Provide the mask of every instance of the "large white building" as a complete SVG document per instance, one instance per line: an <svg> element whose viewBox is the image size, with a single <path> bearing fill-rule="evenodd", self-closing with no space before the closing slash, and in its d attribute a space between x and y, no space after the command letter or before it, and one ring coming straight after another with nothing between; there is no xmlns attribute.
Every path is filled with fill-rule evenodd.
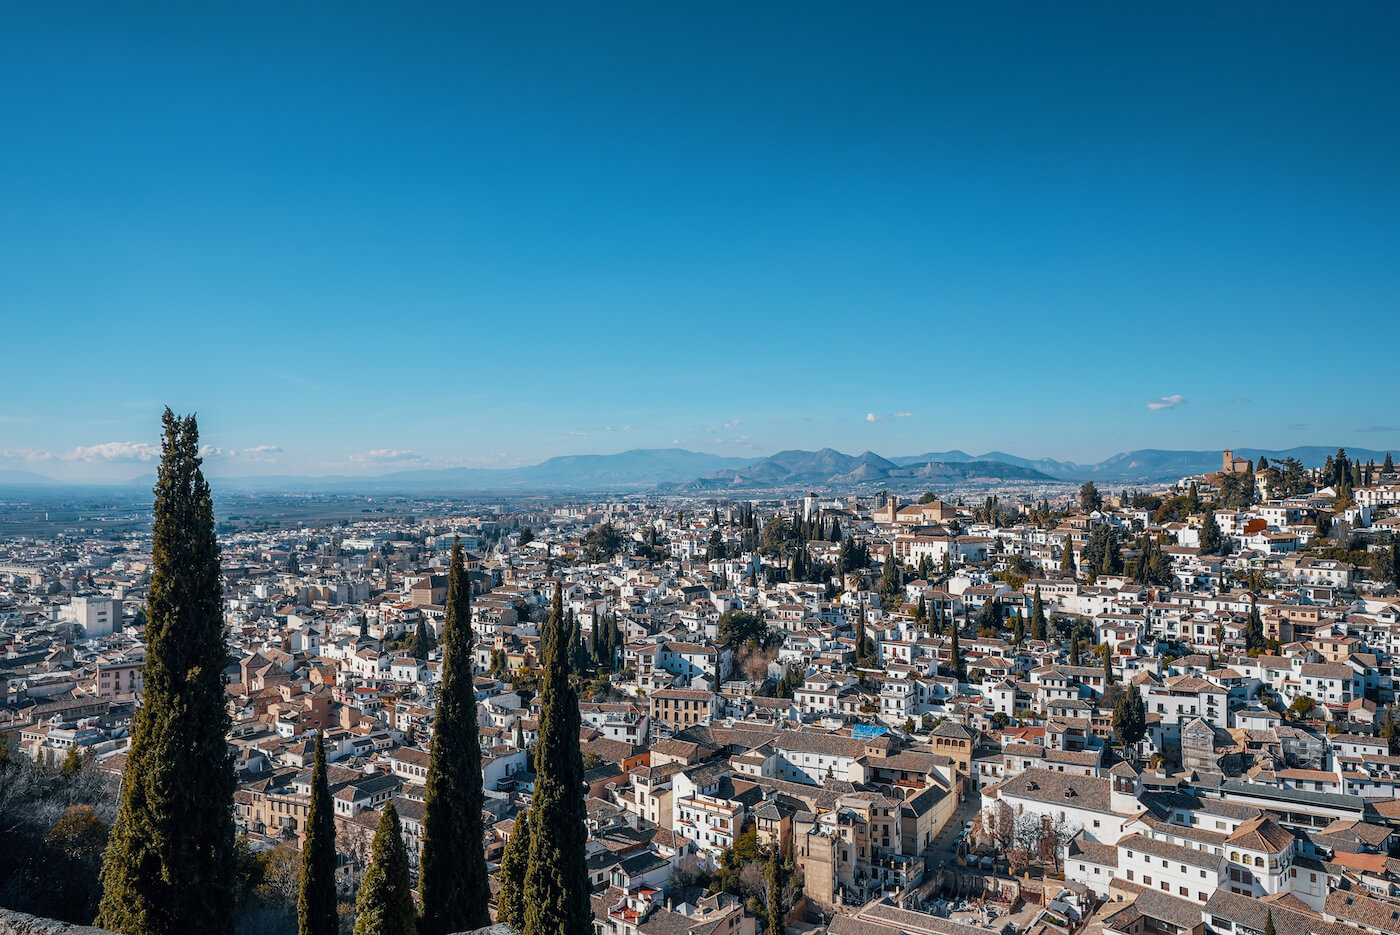
<svg viewBox="0 0 1400 935"><path fill-rule="evenodd" d="M119 626L122 613L122 599L103 596L74 597L71 602L65 609L65 616L83 627L87 636L93 638L110 635Z"/></svg>

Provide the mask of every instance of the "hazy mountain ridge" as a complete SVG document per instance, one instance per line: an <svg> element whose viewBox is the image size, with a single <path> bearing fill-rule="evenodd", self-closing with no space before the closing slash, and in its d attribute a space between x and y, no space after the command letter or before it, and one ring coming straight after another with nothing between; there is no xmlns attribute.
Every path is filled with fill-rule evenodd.
<svg viewBox="0 0 1400 935"><path fill-rule="evenodd" d="M922 480L937 482L965 481L975 478L994 480L1055 480L1051 476L1025 467L997 462L967 459L961 462L916 459L902 464L868 451L856 456L846 455L829 447L814 452L795 450L784 451L750 466L734 470L722 470L692 480L680 486L681 490L694 491L797 486L803 485L828 486L913 483Z"/></svg>
<svg viewBox="0 0 1400 935"><path fill-rule="evenodd" d="M798 486L914 485L921 478L932 484L974 480L1097 482L1116 485L1155 483L1220 469L1221 451L1146 449L1123 452L1089 465L1046 458L1030 459L994 450L977 456L957 449L888 459L869 450L852 456L828 447L813 451L792 448L764 458L729 457L677 448L628 450L617 454L556 456L534 465L508 468L456 468L403 470L368 476L335 475L327 476L279 475L232 477L210 471L211 482L223 489L272 492L423 491L598 491L660 488L691 491ZM30 471L0 470L0 487L14 489L41 487L152 487L155 476L146 474L123 482L61 481ZM1234 453L1251 459L1296 457L1308 467L1320 466L1337 448L1329 446L1299 446L1285 450L1240 448ZM1350 447L1353 459L1384 461L1385 451Z"/></svg>
<svg viewBox="0 0 1400 935"><path fill-rule="evenodd" d="M1175 480L1183 476L1219 471L1221 464L1222 450L1184 450L1140 449L1116 454L1092 465L1052 459L1027 459L997 451L971 457L961 450L895 458L895 463L906 464L935 460L957 463L964 461L987 461L1021 466L1067 481L1090 480L1123 483ZM1272 461L1294 456L1307 467L1319 467L1338 450L1336 446L1297 446L1289 449L1236 448L1234 454L1256 461L1261 455ZM1353 459L1384 461L1385 451L1349 447L1348 452Z"/></svg>

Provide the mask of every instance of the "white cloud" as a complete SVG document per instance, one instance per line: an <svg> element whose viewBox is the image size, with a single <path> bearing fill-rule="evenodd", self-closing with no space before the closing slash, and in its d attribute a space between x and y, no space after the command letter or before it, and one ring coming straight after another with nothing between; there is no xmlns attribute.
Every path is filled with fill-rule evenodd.
<svg viewBox="0 0 1400 935"><path fill-rule="evenodd" d="M869 423L884 422L884 416L878 416L872 412L868 412L864 420Z"/></svg>
<svg viewBox="0 0 1400 935"><path fill-rule="evenodd" d="M581 437L586 437L590 434L585 431L569 431L568 435L572 436Z"/></svg>
<svg viewBox="0 0 1400 935"><path fill-rule="evenodd" d="M746 447L753 447L750 443L751 439L751 435L745 434L730 438L724 438L718 437L710 439L708 443L719 446Z"/></svg>
<svg viewBox="0 0 1400 935"><path fill-rule="evenodd" d="M681 444L680 440L678 439L674 439L669 442L673 445L677 445Z"/></svg>
<svg viewBox="0 0 1400 935"><path fill-rule="evenodd" d="M283 449L279 446L273 445L259 445L241 449L230 448L226 449L213 445L203 445L200 450L201 456L207 459L228 457L226 458L256 463L271 463L277 460L274 455L283 453Z"/></svg>
<svg viewBox="0 0 1400 935"><path fill-rule="evenodd" d="M915 414L911 412L899 412L893 414L892 418L898 419L902 419L911 417Z"/></svg>
<svg viewBox="0 0 1400 935"><path fill-rule="evenodd" d="M743 420L736 418L723 423L722 428L725 430L741 425Z"/></svg>
<svg viewBox="0 0 1400 935"><path fill-rule="evenodd" d="M1185 398L1178 394L1171 395L1147 401L1146 405L1149 410L1158 410L1174 408L1183 404L1186 402Z"/></svg>
<svg viewBox="0 0 1400 935"><path fill-rule="evenodd" d="M161 452L159 445L143 442L109 442L91 446L79 446L68 452L59 456L60 460L89 462L134 461L147 462L159 459Z"/></svg>
<svg viewBox="0 0 1400 935"><path fill-rule="evenodd" d="M51 452L34 449L0 449L0 459L11 462L35 463L53 460L54 456Z"/></svg>
<svg viewBox="0 0 1400 935"><path fill-rule="evenodd" d="M0 460L9 462L36 463L57 461L83 463L112 463L131 462L146 463L158 461L161 455L161 447L151 442L109 442L76 447L69 451L60 453L37 449L0 449ZM241 449L226 449L216 445L206 444L200 447L200 455L207 459L226 458L265 463L277 460L272 456L283 453L283 448L275 445L259 445Z"/></svg>
<svg viewBox="0 0 1400 935"><path fill-rule="evenodd" d="M273 445L257 445L242 449L229 451L230 457L234 457L245 461L261 463L271 463L277 460L274 456L283 453L283 449L279 446Z"/></svg>
<svg viewBox="0 0 1400 935"><path fill-rule="evenodd" d="M349 455L347 460L358 463L375 463L417 461L425 460L418 454L410 450L390 449L376 449L365 452Z"/></svg>

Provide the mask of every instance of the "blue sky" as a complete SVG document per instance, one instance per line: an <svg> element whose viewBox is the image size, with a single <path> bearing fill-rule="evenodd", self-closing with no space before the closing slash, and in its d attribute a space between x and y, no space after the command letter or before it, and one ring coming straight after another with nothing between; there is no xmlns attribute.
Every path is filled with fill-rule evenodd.
<svg viewBox="0 0 1400 935"><path fill-rule="evenodd" d="M62 476L130 476L157 438L160 407L199 411L216 473L355 473L419 466L517 464L558 454L672 446L748 455L823 445L895 455L958 447L1093 461L1127 448L1324 445L1400 448L1393 347L1400 336L1400 10L1392 4L505 4L23 4L1 5L0 300L7 391L0 399L0 465Z"/></svg>

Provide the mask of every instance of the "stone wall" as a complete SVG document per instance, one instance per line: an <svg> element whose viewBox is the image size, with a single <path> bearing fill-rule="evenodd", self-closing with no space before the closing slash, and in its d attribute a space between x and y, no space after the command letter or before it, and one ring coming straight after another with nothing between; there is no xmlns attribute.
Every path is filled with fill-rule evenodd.
<svg viewBox="0 0 1400 935"><path fill-rule="evenodd" d="M112 933L89 926L75 925L50 919L33 916L0 908L0 935L112 935Z"/></svg>

